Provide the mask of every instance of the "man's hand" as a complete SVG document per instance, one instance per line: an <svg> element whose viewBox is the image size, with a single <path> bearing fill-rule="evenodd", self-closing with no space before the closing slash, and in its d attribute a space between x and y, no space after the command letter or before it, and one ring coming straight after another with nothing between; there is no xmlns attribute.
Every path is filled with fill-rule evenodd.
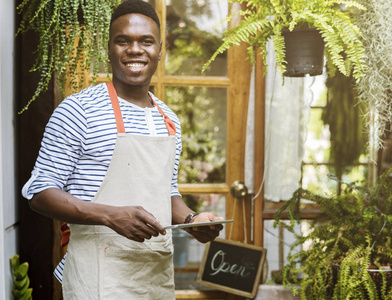
<svg viewBox="0 0 392 300"><path fill-rule="evenodd" d="M213 240L218 237L220 232L223 228L223 225L219 224L217 225L206 226L190 227L185 229L187 232L197 239L200 243L206 243ZM191 223L218 221L223 220L223 218L217 216L211 212L203 212L195 216L191 221Z"/></svg>
<svg viewBox="0 0 392 300"><path fill-rule="evenodd" d="M119 207L89 202L80 200L68 193L57 188L49 188L35 195L29 202L32 209L46 216L68 223L74 224L97 225L102 225L107 226L126 238L139 242L143 242L144 240L160 234L166 234L165 230L154 216L143 208L139 206L133 206Z"/></svg>
<svg viewBox="0 0 392 300"><path fill-rule="evenodd" d="M124 207L112 207L109 215L107 227L108 226L119 234L131 240L139 242L144 242L145 239L151 239L153 236L156 237L160 234L166 235L165 229L161 225L157 219L150 213L140 206L128 206Z"/></svg>

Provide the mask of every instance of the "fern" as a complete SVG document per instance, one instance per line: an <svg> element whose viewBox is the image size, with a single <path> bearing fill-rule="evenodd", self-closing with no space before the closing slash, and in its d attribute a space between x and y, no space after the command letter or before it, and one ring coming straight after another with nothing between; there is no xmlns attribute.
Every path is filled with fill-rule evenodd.
<svg viewBox="0 0 392 300"><path fill-rule="evenodd" d="M304 26L315 28L320 32L325 42L326 56L341 73L347 76L352 75L358 82L366 69L365 53L361 38L361 34L358 28L354 23L349 13L340 9L339 5L342 4L351 9L358 10L365 10L365 6L355 1L339 1L317 0L306 1L300 0L276 0L272 1L260 0L228 0L232 3L237 2L247 4L247 9L238 13L244 18L238 26L228 30L220 46L202 68L203 73L217 55L226 51L235 45L244 42L249 44L248 57L252 64L255 59L255 54L259 48L265 63L266 53L265 45L270 38L274 41L277 66L281 73L285 73L285 48L282 31ZM232 16L228 16L224 21L230 21Z"/></svg>
<svg viewBox="0 0 392 300"><path fill-rule="evenodd" d="M294 234L295 242L291 245L287 258L287 262L282 272L283 284L291 288L293 293L298 293L294 283L299 283L301 287L301 299L353 299L357 300L366 299L391 299L392 273L374 272L368 270L369 266L375 266L379 269L392 264L392 196L392 187L391 168L379 177L377 184L371 188L366 188L353 183L347 184L341 195L321 196L299 188L293 195L278 211L275 217L275 227L280 222L282 213L287 211L290 223L285 223L285 228ZM323 215L312 222L310 234L303 236L294 233L294 226L300 222L299 209L303 198L319 205ZM293 253L294 249L309 242L313 245L308 249ZM303 274L303 279L299 282L296 275Z"/></svg>

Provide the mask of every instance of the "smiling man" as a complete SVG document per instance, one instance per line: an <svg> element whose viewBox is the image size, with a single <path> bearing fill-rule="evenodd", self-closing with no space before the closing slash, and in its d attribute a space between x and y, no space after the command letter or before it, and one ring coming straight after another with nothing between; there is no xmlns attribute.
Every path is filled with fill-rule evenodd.
<svg viewBox="0 0 392 300"><path fill-rule="evenodd" d="M154 9L142 0L128 0L119 5L112 15L108 53L113 72L113 82L89 87L79 93L66 98L53 113L46 128L40 151L31 177L24 187L22 193L28 199L32 209L42 214L68 223L71 233L67 253L55 271L55 275L63 284L63 299L174 299L174 291L171 231L166 231L163 226L172 224L215 221L223 219L210 212L195 213L185 205L177 188L177 175L179 158L181 151L181 131L179 119L165 104L148 91L152 77L157 68L162 53L159 20ZM202 243L213 240L219 235L222 225L189 228L189 232Z"/></svg>

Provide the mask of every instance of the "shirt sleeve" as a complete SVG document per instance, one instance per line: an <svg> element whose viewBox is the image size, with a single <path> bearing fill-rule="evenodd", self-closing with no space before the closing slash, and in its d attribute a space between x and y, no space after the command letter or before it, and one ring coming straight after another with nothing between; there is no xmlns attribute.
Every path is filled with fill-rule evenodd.
<svg viewBox="0 0 392 300"><path fill-rule="evenodd" d="M175 122L176 126L176 150L175 161L171 190L171 196L172 196L176 195L181 196L181 195L178 189L178 172L180 156L182 151L182 150L181 127L179 121L177 122L179 123Z"/></svg>
<svg viewBox="0 0 392 300"><path fill-rule="evenodd" d="M37 159L31 177L22 189L22 194L25 198L30 199L37 193L49 188L55 188L64 189L68 178L72 174L74 167L84 150L85 141L87 126L87 122L84 109L81 104L74 96L70 96L63 101L56 109L53 113L46 127Z"/></svg>

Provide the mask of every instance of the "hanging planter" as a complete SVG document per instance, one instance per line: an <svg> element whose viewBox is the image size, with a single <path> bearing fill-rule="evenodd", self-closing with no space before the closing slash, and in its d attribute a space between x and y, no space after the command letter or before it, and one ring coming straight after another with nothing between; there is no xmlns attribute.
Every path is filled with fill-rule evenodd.
<svg viewBox="0 0 392 300"><path fill-rule="evenodd" d="M302 29L295 29L292 31L287 30L282 32L284 39L286 50L286 70L283 75L287 77L303 77L308 74L311 76L321 75L323 71L324 61L324 42L318 30L310 28Z"/></svg>
<svg viewBox="0 0 392 300"><path fill-rule="evenodd" d="M234 46L244 42L248 44L248 57L251 64L255 63L256 54L260 51L264 64L264 71L266 72L267 53L266 46L268 41L273 40L277 68L282 74L286 74L286 45L283 32L287 30L295 32L295 28L315 28L321 35L325 43L325 57L337 71L346 76L352 75L357 82L363 77L366 66L364 49L361 39L361 33L351 18L351 10L364 11L366 8L355 0L350 1L342 0L333 1L325 0L314 0L310 1L298 0L276 0L272 1L258 0L228 0L229 4L237 3L244 4L243 8L225 18L222 22L230 21L234 17L240 15L242 19L237 25L226 30L220 46L202 68L204 72L212 61L220 54ZM304 64L312 66L313 62ZM307 53L302 50L301 56ZM312 39L320 40L320 36Z"/></svg>

